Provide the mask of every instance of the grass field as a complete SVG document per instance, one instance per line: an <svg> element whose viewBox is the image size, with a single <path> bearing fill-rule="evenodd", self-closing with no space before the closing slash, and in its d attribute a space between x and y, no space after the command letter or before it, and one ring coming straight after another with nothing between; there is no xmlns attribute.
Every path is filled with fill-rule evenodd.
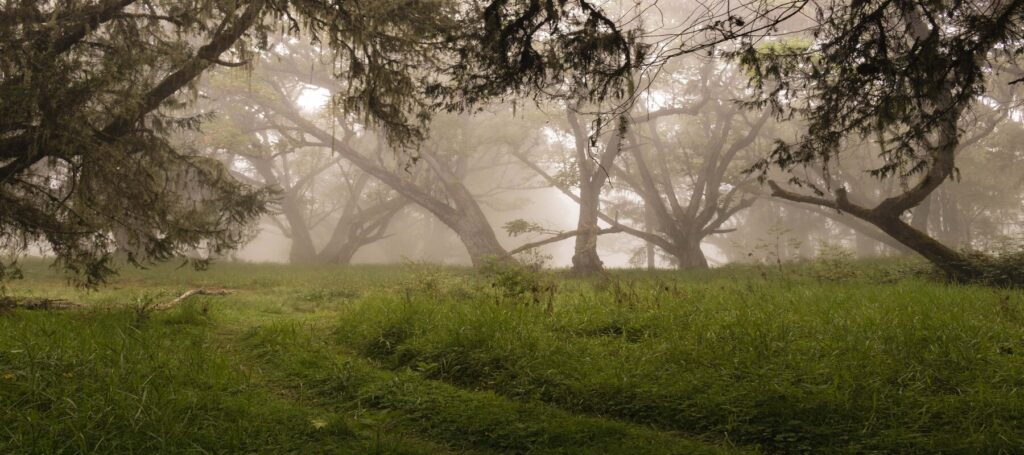
<svg viewBox="0 0 1024 455"><path fill-rule="evenodd" d="M586 281L500 269L489 274L424 265L343 268L221 264L204 273L167 265L143 271L127 270L98 292L75 289L41 263L28 262L25 279L10 284L9 295L67 298L87 308L59 311L0 311L0 453L598 453L621 454L761 453L1024 453L1024 294L1018 291L941 284L907 273L908 265L894 262L808 264L784 268L733 267L703 272L613 272L610 276ZM147 302L167 302L187 289L204 286L230 288L233 296L197 296L167 311L141 311Z"/></svg>

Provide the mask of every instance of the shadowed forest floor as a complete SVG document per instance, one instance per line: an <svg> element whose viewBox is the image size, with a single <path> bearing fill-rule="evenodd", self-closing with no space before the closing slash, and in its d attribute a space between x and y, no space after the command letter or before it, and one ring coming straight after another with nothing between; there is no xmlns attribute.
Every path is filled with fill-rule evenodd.
<svg viewBox="0 0 1024 455"><path fill-rule="evenodd" d="M915 265L901 262L813 263L776 268L745 266L697 272L617 272L591 281L511 270L480 272L426 265L335 267L216 264L207 273L166 265L143 271L127 270L98 292L75 289L41 263L29 261L25 279L10 284L8 295L69 299L86 308L57 311L0 311L0 453L651 453L1019 453L1024 451L1024 295L1018 291L941 284L920 277ZM195 296L170 311L143 311L143 306L172 300L186 290L205 286L235 290L229 296Z"/></svg>

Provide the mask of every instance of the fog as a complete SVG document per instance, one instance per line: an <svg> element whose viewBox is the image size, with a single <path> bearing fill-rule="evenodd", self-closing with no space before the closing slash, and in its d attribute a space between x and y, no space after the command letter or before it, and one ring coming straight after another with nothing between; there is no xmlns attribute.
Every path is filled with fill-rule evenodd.
<svg viewBox="0 0 1024 455"><path fill-rule="evenodd" d="M877 227L837 210L776 196L765 181L794 182L809 196L846 188L859 204L875 204L907 191L917 177L903 167L894 179L871 175L889 164L880 143L864 137L843 142L843 158L787 170L756 167L780 141L797 141L809 128L800 117L782 118L766 109L741 105L754 97L746 71L735 61L715 54L682 56L661 67L657 77L639 77L644 87L627 113L617 118L597 106L521 98L489 104L473 112L439 114L424 124L424 136L414 144L397 144L385 137L388 127L347 112L343 100L349 85L334 75L339 69L315 43L281 35L268 52L244 68L220 68L202 80L197 111L212 114L213 120L179 139L223 163L238 181L277 192L271 211L252 230L249 241L229 259L254 262L376 264L413 261L467 266L513 254L524 261L554 268L574 267L574 256L591 249L605 268L713 267L735 262L776 262L812 258L825 252L846 251L861 258L901 254L909 250ZM1018 233L1021 181L1014 173L1023 135L1017 90L998 79L992 92L958 122L966 137L959 146L961 180L947 182L901 220L957 249L990 250ZM596 250L580 239L587 228L596 236ZM586 198L597 202L596 211L580 214ZM543 244L519 252L520 247L534 242Z"/></svg>
<svg viewBox="0 0 1024 455"><path fill-rule="evenodd" d="M410 27L391 3L361 12L373 25L411 36L382 34L370 42L350 31L273 27L268 18L219 60L207 60L156 103L145 127L157 143L141 146L128 165L100 156L88 163L113 163L90 173L55 159L10 170L28 173L20 194L58 214L55 222L67 229L12 227L9 249L41 244L30 252L76 251L82 261L102 261L113 250L129 258L161 260L183 255L205 259L302 264L382 264L416 262L479 266L498 259L590 273L607 268L707 268L733 263L785 263L836 253L865 258L918 253L936 264L962 262L961 251L996 253L1019 241L1021 214L1022 73L1015 54L1003 56L998 45L972 58L977 67L941 84L927 78L942 73L891 60L888 52L914 53L926 27L949 40L939 55L921 57L921 62L959 61L961 25L878 28L893 35L843 51L843 26L801 12L839 7L799 2L726 4L677 1L603 2L600 14L577 11L551 18L578 33L549 22L524 36L525 43L485 43L513 35L460 35L442 13L430 27ZM160 42L175 25L158 21L145 27ZM14 121L4 140L17 145L26 121ZM457 1L449 13L464 19L475 17ZM53 232L75 232L92 240L54 238ZM86 178L101 179L91 191L80 191ZM583 46L575 39L588 33L596 40ZM139 98L130 79L124 96ZM895 45L878 56L869 47ZM134 62L154 75L164 70ZM128 122L111 124L132 135ZM89 105L117 105L105 98ZM366 48L346 47L348 38Z"/></svg>
<svg viewBox="0 0 1024 455"><path fill-rule="evenodd" d="M360 249L352 259L352 264L368 264L395 263L407 260L433 262L460 265L471 264L468 255L453 232L444 227L431 229L436 223L429 219L429 215L420 213L418 217L408 216L395 220L389 233L392 237ZM485 208L488 219L499 225L518 218L530 217L545 225L564 230L573 230L580 209L571 199L552 189L520 190L517 195L530 201L531 207L502 211ZM261 225L259 234L238 252L236 258L244 261L286 263L288 258L291 241L270 225ZM571 266L572 242L563 242L543 248L544 253L551 256L550 264L555 267ZM612 249L605 249L604 244L610 242L628 242L632 239L616 236L603 238L598 246L609 266L628 266L628 257ZM416 245L424 243L435 247L410 250L403 254L400 250L383 244L391 242L396 245ZM521 241L500 231L502 244L510 248Z"/></svg>

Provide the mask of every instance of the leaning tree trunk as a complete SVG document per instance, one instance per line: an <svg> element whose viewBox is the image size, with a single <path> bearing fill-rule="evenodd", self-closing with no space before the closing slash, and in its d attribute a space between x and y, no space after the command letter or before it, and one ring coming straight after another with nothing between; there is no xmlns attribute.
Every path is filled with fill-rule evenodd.
<svg viewBox="0 0 1024 455"><path fill-rule="evenodd" d="M347 223L346 220L340 220L337 225L333 234L318 254L319 261L329 264L344 265L349 264L357 249L363 245L353 239L349 238L348 232L351 228L351 223Z"/></svg>
<svg viewBox="0 0 1024 455"><path fill-rule="evenodd" d="M464 229L456 231L466 248L473 266L478 267L485 265L490 261L505 261L507 256L505 250L498 242L492 230L488 229L484 230L468 226Z"/></svg>
<svg viewBox="0 0 1024 455"><path fill-rule="evenodd" d="M878 217L869 221L890 236L919 254L942 270L952 279L956 281L971 281L978 278L979 271L973 266L965 255L945 245L896 217Z"/></svg>
<svg viewBox="0 0 1024 455"><path fill-rule="evenodd" d="M364 245L358 244L355 242L349 242L331 249L326 249L321 252L320 258L322 262L335 265L350 265L355 253Z"/></svg>
<svg viewBox="0 0 1024 455"><path fill-rule="evenodd" d="M366 244L349 237L349 233L353 228L352 223L342 218L338 223L333 234L318 254L318 260L323 263L337 265L347 265L351 263L352 258L359 249Z"/></svg>
<svg viewBox="0 0 1024 455"><path fill-rule="evenodd" d="M874 208L866 208L849 202L845 189L836 190L836 200L827 200L812 196L800 195L783 189L773 181L768 182L773 191L773 195L790 201L814 204L844 211L873 225L905 247L921 255L941 270L952 280L966 282L978 279L981 272L965 255L947 246L907 223L900 218L905 206L910 204L905 202L906 198L920 197L922 193L929 193L937 185L935 176L928 176L931 180L925 180L918 186L927 188L917 190L889 199ZM945 166L951 166L951 162L945 162ZM934 185L930 189L924 185Z"/></svg>
<svg viewBox="0 0 1024 455"><path fill-rule="evenodd" d="M459 184L449 188L448 194L459 210L453 220L450 216L439 219L453 229L464 245L474 268L484 265L489 261L497 260L502 261L508 260L507 252L498 240L493 228L487 219L479 205L470 192L463 185Z"/></svg>

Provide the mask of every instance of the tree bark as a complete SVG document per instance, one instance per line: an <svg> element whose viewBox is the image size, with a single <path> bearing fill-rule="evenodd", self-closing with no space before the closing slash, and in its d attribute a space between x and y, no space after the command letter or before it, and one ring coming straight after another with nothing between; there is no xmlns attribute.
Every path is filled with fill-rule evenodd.
<svg viewBox="0 0 1024 455"><path fill-rule="evenodd" d="M677 267L684 270L689 269L707 269L709 265L705 255L702 250L699 242L695 243L691 242L681 242L682 247L676 250L673 255L677 261Z"/></svg>
<svg viewBox="0 0 1024 455"><path fill-rule="evenodd" d="M448 207L455 209L435 214L440 220L451 228L457 234L464 244L470 257L471 262L474 267L479 267L493 260L505 261L509 260L507 252L498 240L493 228L476 199L458 176L449 169L441 164L437 157L427 150L421 150L420 155L434 171L443 184L445 192L451 202Z"/></svg>
<svg viewBox="0 0 1024 455"><path fill-rule="evenodd" d="M440 220L453 229L464 245L474 268L484 265L489 261L497 260L502 261L508 260L506 251L497 239L496 234L477 204L475 200L472 200L472 208L455 220ZM468 193L461 198L467 197L472 198ZM452 198L458 200L460 196Z"/></svg>
<svg viewBox="0 0 1024 455"><path fill-rule="evenodd" d="M972 281L978 277L979 271L971 265L965 256L959 252L945 245L921 231L915 228L898 218L890 217L880 217L869 221L902 244L910 248L941 269L954 281Z"/></svg>
<svg viewBox="0 0 1024 455"><path fill-rule="evenodd" d="M574 254L572 258L572 272L577 275L589 275L598 273L603 270L603 264L597 252L599 205L600 188L588 182L583 182L581 186L579 207L580 211L577 227L578 234L575 240Z"/></svg>
<svg viewBox="0 0 1024 455"><path fill-rule="evenodd" d="M290 229L291 245L289 253L289 262L292 264L307 264L317 262L317 254L310 230L302 213L302 208L295 195L288 193L281 199L282 211L288 222Z"/></svg>
<svg viewBox="0 0 1024 455"><path fill-rule="evenodd" d="M597 252L597 242L599 234L600 202L601 191L608 178L608 174L621 150L622 133L619 128L612 132L612 136L604 143L604 149L597 158L596 163L590 151L592 147L591 136L581 125L575 112L570 109L567 113L567 120L571 128L575 142L576 159L579 172L580 195L578 200L580 211L577 226L578 235L575 242L572 271L576 275L590 275L603 272L603 264Z"/></svg>
<svg viewBox="0 0 1024 455"><path fill-rule="evenodd" d="M321 253L318 260L323 263L335 265L347 265L351 264L352 259L357 252L365 244L361 244L354 242L348 242L329 249L325 248Z"/></svg>

